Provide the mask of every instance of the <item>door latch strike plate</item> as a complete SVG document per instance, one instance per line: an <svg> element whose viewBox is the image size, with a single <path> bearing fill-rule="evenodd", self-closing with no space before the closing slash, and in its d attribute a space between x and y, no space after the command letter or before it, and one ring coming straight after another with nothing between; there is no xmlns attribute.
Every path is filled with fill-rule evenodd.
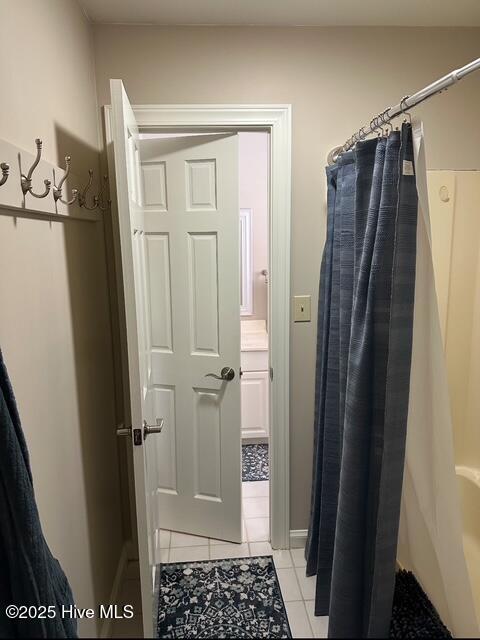
<svg viewBox="0 0 480 640"><path fill-rule="evenodd" d="M138 446L142 445L143 441L142 434L142 430L137 428L133 430L133 437L134 443L137 447Z"/></svg>

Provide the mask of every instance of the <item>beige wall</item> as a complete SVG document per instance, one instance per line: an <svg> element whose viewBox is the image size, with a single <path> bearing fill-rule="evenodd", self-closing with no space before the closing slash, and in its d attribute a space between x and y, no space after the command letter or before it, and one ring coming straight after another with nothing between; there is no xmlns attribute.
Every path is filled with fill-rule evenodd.
<svg viewBox="0 0 480 640"><path fill-rule="evenodd" d="M13 385L30 452L36 496L45 537L68 576L78 605L84 607L108 601L123 542L121 520L116 442L114 434L115 416L111 333L103 224L77 221L57 222L19 218L0 212L0 342ZM90 166L98 169L99 146L91 30L75 0L0 0L0 87L0 137L33 152L35 136L44 138L44 157L57 164L69 152L75 173L82 177ZM96 635L95 621L85 621L79 625L83 637Z"/></svg>
<svg viewBox="0 0 480 640"><path fill-rule="evenodd" d="M0 56L4 62L0 69L2 96L0 108L0 137L23 148L35 152L34 139L41 136L44 143L44 157L54 163L63 163L63 157L69 152L72 156L72 171L81 176L83 169L98 161L96 157L99 143L91 28L75 0L0 0ZM82 151L78 153L75 147L77 141Z"/></svg>
<svg viewBox="0 0 480 640"><path fill-rule="evenodd" d="M268 289L261 271L268 268L268 214L269 166L269 134L264 132L240 132L239 137L239 200L240 208L252 208L253 260L253 315L244 317L244 319L267 320Z"/></svg>
<svg viewBox="0 0 480 640"><path fill-rule="evenodd" d="M327 150L343 141L376 113L449 71L479 56L480 29L246 28L179 28L104 26L94 27L97 86L100 106L109 102L109 78L122 78L133 103L291 103L293 107L293 159L292 264L292 294L312 294L312 309L316 308L319 269L325 226L325 185L323 170ZM312 449L312 431L316 324L312 322L291 325L291 528L306 528L308 521ZM464 80L461 84L417 109L416 113L425 118L429 166L435 168L470 168L479 166L480 130L477 119L480 100L480 79L477 75Z"/></svg>

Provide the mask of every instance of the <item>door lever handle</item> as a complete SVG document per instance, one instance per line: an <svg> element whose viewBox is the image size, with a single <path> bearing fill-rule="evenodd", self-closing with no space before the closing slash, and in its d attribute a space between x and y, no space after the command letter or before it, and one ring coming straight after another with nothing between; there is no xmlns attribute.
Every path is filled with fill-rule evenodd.
<svg viewBox="0 0 480 640"><path fill-rule="evenodd" d="M164 418L156 418L156 425L148 425L145 419L143 425L143 439L145 440L148 435L157 433L161 433L164 425ZM120 437L123 436L132 436L132 427L126 427L122 424L118 424L116 431L116 435ZM136 429L139 433L141 439L141 429Z"/></svg>
<svg viewBox="0 0 480 640"><path fill-rule="evenodd" d="M216 375L218 374L210 373L206 374L205 377L210 377L214 378L218 380L226 381L230 381L234 379L235 375L235 372L233 368L229 367L225 367L221 369L220 376Z"/></svg>
<svg viewBox="0 0 480 640"><path fill-rule="evenodd" d="M164 425L164 418L156 418L156 425L148 425L145 419L143 425L143 435L144 441L148 435L157 433L161 433Z"/></svg>

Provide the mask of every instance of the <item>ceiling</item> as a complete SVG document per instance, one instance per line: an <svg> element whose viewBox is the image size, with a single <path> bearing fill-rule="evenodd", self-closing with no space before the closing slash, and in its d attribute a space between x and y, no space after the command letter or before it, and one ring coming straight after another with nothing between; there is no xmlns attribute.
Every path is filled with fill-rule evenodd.
<svg viewBox="0 0 480 640"><path fill-rule="evenodd" d="M176 25L224 25L303 26L480 26L480 0L197 0L79 0L89 19L94 23Z"/></svg>

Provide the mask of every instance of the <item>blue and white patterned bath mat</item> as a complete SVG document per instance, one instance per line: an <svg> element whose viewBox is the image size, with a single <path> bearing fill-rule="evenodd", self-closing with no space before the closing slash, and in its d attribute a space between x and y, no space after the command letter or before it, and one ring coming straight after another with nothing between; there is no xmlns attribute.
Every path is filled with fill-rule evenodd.
<svg viewBox="0 0 480 640"><path fill-rule="evenodd" d="M162 565L158 600L159 604L157 628L159 638L291 638L291 632L272 557L262 557L168 564Z"/></svg>
<svg viewBox="0 0 480 640"><path fill-rule="evenodd" d="M269 461L268 444L246 444L242 446L242 482L253 481L264 481L269 479Z"/></svg>

